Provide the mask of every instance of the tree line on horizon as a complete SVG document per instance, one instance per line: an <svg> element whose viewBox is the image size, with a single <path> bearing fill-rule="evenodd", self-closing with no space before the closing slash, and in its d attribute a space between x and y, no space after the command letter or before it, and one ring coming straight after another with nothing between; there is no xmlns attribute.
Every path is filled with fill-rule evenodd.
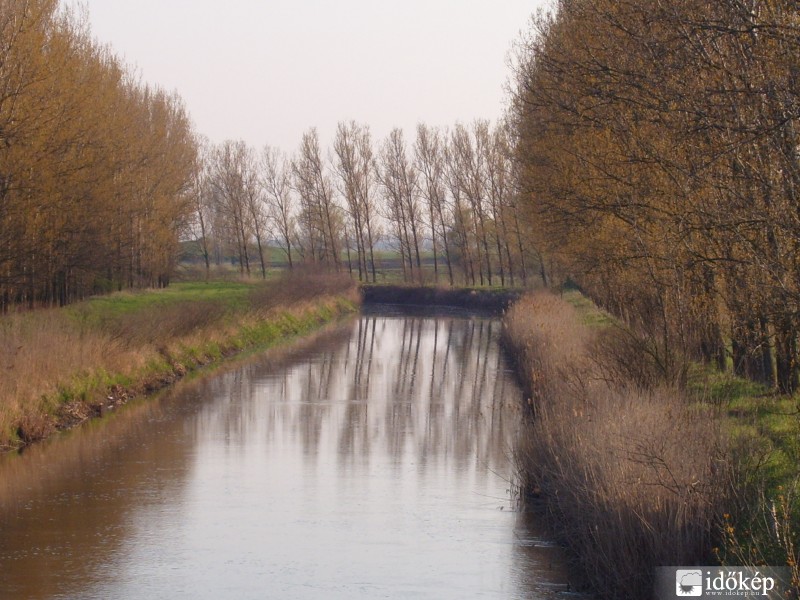
<svg viewBox="0 0 800 600"><path fill-rule="evenodd" d="M478 285L521 285L540 270L527 244L508 131L503 122L493 127L486 120L477 120L470 126L459 124L448 130L420 124L410 147L401 129L395 128L380 144L373 141L369 127L352 121L339 123L330 149L324 152L315 127L304 133L294 157L266 145L260 152L240 140L205 145L196 175L194 235L207 270L232 256L242 275L265 274L269 266L267 246L279 246L290 269L299 262L326 265L337 270L346 270L363 282L376 282L381 268L378 249L390 247L397 251L404 281Z"/></svg>
<svg viewBox="0 0 800 600"><path fill-rule="evenodd" d="M375 142L367 125L340 122L331 148L323 150L315 128L306 131L293 157L268 146L259 151L238 140L212 145L197 135L180 97L142 83L111 49L94 41L84 15L61 7L58 0L10 0L0 5L0 313L14 306L64 305L89 295L124 289L167 286L179 259L182 241L194 240L207 264L232 256L242 275L266 275L268 246L280 246L290 267L307 262L349 272L362 281L377 281L381 267L375 250L394 249L399 257L394 261L406 281L477 285L520 285L545 272L528 242L513 156L512 132L504 121L493 126L484 119L447 129L419 125L410 143L399 128Z"/></svg>
<svg viewBox="0 0 800 600"><path fill-rule="evenodd" d="M684 380L689 359L700 357L790 394L800 386L800 10L795 0L673 0L558 0L550 13L538 14L516 52L513 122L517 143L515 149L535 245L568 277L606 308L648 335L650 351L671 380Z"/></svg>

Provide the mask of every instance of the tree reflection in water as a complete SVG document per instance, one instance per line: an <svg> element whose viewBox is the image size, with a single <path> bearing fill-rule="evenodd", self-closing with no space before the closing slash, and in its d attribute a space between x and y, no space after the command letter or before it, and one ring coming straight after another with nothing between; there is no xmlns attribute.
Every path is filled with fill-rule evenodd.
<svg viewBox="0 0 800 600"><path fill-rule="evenodd" d="M519 420L520 395L498 349L499 321L474 318L364 315L350 324L314 340L287 357L273 351L210 377L183 384L161 398L127 407L121 413L16 459L0 461L0 592L28 598L253 597L332 598L412 597L433 598L548 598L548 577L535 576L553 565L551 549L539 551L528 526L519 522L508 493L511 466L508 457Z"/></svg>

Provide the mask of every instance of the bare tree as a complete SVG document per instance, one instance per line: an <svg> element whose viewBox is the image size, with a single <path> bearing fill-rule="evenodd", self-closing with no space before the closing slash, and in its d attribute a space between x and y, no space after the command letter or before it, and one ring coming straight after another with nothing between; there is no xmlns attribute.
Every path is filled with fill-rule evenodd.
<svg viewBox="0 0 800 600"><path fill-rule="evenodd" d="M403 263L404 275L413 279L422 279L420 246L421 220L417 187L417 173L409 161L402 131L395 127L384 142L380 155L379 177L387 204L387 217L394 223L401 253L401 259ZM417 275L413 274L416 265Z"/></svg>
<svg viewBox="0 0 800 600"><path fill-rule="evenodd" d="M465 201L464 188L464 169L459 156L454 150L451 137L450 142L444 145L445 169L445 180L449 193L451 202L452 226L450 237L454 247L454 260L458 260L462 266L464 281L473 285L477 283L475 264L473 259L474 233L472 224L473 220L472 215Z"/></svg>
<svg viewBox="0 0 800 600"><path fill-rule="evenodd" d="M291 165L287 157L274 148L266 145L262 152L260 166L261 184L265 194L268 217L272 224L273 230L281 241L282 249L286 256L290 270L294 267L292 250L295 243L296 233L295 201L293 194L291 179Z"/></svg>
<svg viewBox="0 0 800 600"><path fill-rule="evenodd" d="M440 130L420 123L417 127L417 138L414 147L414 165L420 176L420 189L427 206L434 259L434 273L435 279L438 283L438 267L440 247L443 251L450 285L454 285L454 281L451 254L451 245L447 231L452 227L446 218L446 182L444 146L445 142Z"/></svg>
<svg viewBox="0 0 800 600"><path fill-rule="evenodd" d="M334 142L335 161L334 168L340 181L340 190L346 201L347 212L351 222L354 239L356 243L359 280L369 279L369 273L371 267L372 281L376 281L376 275L374 254L375 234L375 212L374 197L375 173L371 137L368 127L358 125L352 121L348 123L339 123Z"/></svg>
<svg viewBox="0 0 800 600"><path fill-rule="evenodd" d="M481 286L486 282L492 286L493 275L488 236L488 225L485 207L486 179L485 165L486 149L489 143L489 130L487 121L476 121L471 132L463 124L457 124L452 133L451 140L451 156L454 180L469 205L474 236L476 242L475 247L479 269L479 275Z"/></svg>
<svg viewBox="0 0 800 600"><path fill-rule="evenodd" d="M301 199L301 221L310 246L312 260L333 263L338 270L340 266L339 245L343 227L338 207L335 203L331 180L325 169L316 128L312 128L303 135L299 152L293 163L294 187Z"/></svg>
<svg viewBox="0 0 800 600"><path fill-rule="evenodd" d="M487 197L493 225L493 236L496 248L499 271L502 286L506 286L506 275L508 275L510 285L514 286L514 267L511 250L510 229L507 223L507 218L511 208L511 196L513 171L511 167L510 152L504 125L500 123L492 130L488 142L484 147L485 153Z"/></svg>
<svg viewBox="0 0 800 600"><path fill-rule="evenodd" d="M381 236L381 229L379 224L376 192L377 182L377 171L371 135L368 127L364 126L356 139L360 178L363 184L358 188L360 192L360 202L363 212L363 219L366 230L366 248L369 253L369 265L374 283L376 280L375 247Z"/></svg>
<svg viewBox="0 0 800 600"><path fill-rule="evenodd" d="M221 145L214 152L212 167L211 183L217 203L219 213L230 236L230 240L238 257L240 273L250 276L250 262L248 243L252 232L251 221L248 209L248 195L246 189L246 181L245 164L248 158L248 149L243 141L236 142L228 140Z"/></svg>
<svg viewBox="0 0 800 600"><path fill-rule="evenodd" d="M210 277L210 264L211 250L210 246L211 222L211 210L210 175L209 170L211 149L207 141L199 146L197 161L194 171L190 193L194 211L194 221L196 232L195 236L198 240L205 267L205 277L207 281Z"/></svg>
<svg viewBox="0 0 800 600"><path fill-rule="evenodd" d="M266 264L264 249L268 227L265 200L261 183L257 156L252 148L247 146L242 165L242 178L247 210L250 218L257 245L262 278L266 279Z"/></svg>

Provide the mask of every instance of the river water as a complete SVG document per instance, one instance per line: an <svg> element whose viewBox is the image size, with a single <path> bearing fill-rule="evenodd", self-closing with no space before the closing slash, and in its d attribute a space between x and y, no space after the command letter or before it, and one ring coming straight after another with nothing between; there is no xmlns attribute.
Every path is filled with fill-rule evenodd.
<svg viewBox="0 0 800 600"><path fill-rule="evenodd" d="M0 598L39 599L242 598L457 598L540 599L557 597L565 582L560 552L532 530L526 516L513 510L510 453L520 419L520 393L498 347L499 321L450 315L406 316L368 313L284 352L273 351L205 377L181 383L158 398L134 402L110 416L17 455L0 457Z"/></svg>

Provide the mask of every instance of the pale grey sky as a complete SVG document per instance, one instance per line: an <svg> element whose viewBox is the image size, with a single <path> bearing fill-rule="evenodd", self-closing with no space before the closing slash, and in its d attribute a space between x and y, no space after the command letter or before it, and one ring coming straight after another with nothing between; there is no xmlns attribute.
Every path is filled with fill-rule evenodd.
<svg viewBox="0 0 800 600"><path fill-rule="evenodd" d="M316 125L327 144L338 121L353 119L370 125L376 137L384 137L393 126L401 126L410 137L418 121L440 126L481 118L497 119L501 114L504 100L503 85L508 75L506 56L520 31L527 28L530 16L548 0L145 0L66 0L68 4L86 7L94 36L102 43L108 43L147 82L181 94L199 132L215 142L240 138L259 148L267 143L293 153L306 129Z"/></svg>

